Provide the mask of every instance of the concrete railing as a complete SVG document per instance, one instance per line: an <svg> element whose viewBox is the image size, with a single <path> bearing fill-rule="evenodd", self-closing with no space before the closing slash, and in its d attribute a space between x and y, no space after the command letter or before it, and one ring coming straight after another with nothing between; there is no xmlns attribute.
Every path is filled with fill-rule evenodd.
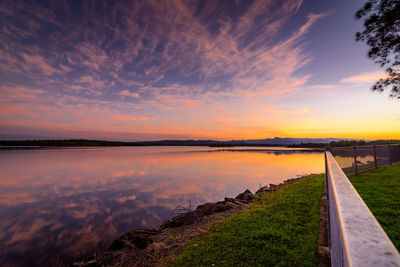
<svg viewBox="0 0 400 267"><path fill-rule="evenodd" d="M384 231L339 166L330 152L326 151L325 156L327 187L327 198L329 230L329 238L332 266L400 266L400 255Z"/></svg>

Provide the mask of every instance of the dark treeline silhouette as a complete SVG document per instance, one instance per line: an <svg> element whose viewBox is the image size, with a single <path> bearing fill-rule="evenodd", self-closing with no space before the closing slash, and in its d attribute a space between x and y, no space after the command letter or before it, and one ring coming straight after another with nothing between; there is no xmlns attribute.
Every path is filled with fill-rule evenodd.
<svg viewBox="0 0 400 267"><path fill-rule="evenodd" d="M322 148L327 146L336 147L375 145L394 144L400 144L400 140L386 140L364 141L351 140L335 141L328 143L305 143L288 145L268 144L254 144L238 141L224 141L224 142L212 140L169 140L151 141L133 142L111 141L98 140L76 139L68 139L66 140L0 140L0 146L5 147L75 147L108 146L199 146L222 147L245 146L270 147L273 146L286 146L292 148Z"/></svg>
<svg viewBox="0 0 400 267"><path fill-rule="evenodd" d="M124 145L124 142L105 141L97 140L75 139L69 139L65 140L4 140L0 141L0 145L3 146L50 146L61 147L68 146L66 147L77 146L120 146Z"/></svg>
<svg viewBox="0 0 400 267"><path fill-rule="evenodd" d="M211 144L208 146L213 147L234 147L235 145L231 143L230 143L220 142L222 143Z"/></svg>
<svg viewBox="0 0 400 267"><path fill-rule="evenodd" d="M7 147L67 147L100 146L205 146L220 147L243 146L280 146L282 145L271 144L273 145L261 144L253 144L240 141L228 141L224 142L212 140L171 140L149 141L133 142L111 141L96 140L78 139L69 139L65 140L6 140L0 141L0 146Z"/></svg>
<svg viewBox="0 0 400 267"><path fill-rule="evenodd" d="M111 141L96 140L78 139L68 139L66 140L14 140L0 141L0 146L40 146L44 147L48 146L55 147L96 146L153 146L151 145L158 146L207 146L213 144L219 143L220 142L209 140L169 140L153 141L133 142Z"/></svg>
<svg viewBox="0 0 400 267"><path fill-rule="evenodd" d="M335 147L356 146L377 145L398 144L400 144L400 140L396 140L393 139L389 140L383 140L365 141L361 140L359 141L345 141L331 142L328 146Z"/></svg>
<svg viewBox="0 0 400 267"><path fill-rule="evenodd" d="M360 141L354 140L349 140L335 141L328 143L305 143L290 145L287 147L300 148L318 148L330 146L331 147L342 147L357 146L378 145L396 144L400 144L400 140L396 140L392 139L390 140L380 140L368 141L358 140Z"/></svg>
<svg viewBox="0 0 400 267"><path fill-rule="evenodd" d="M328 144L330 143L302 143L300 144L295 144L289 145L286 147L295 148L322 148L330 145Z"/></svg>

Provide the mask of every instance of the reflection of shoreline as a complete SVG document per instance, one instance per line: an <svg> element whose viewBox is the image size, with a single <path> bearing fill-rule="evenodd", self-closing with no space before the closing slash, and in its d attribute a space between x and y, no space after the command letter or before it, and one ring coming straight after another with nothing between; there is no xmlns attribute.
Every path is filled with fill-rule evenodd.
<svg viewBox="0 0 400 267"><path fill-rule="evenodd" d="M164 152L167 153L205 153L226 152L238 152L257 153L261 153L279 155L301 154L322 154L323 152L324 151L315 150L311 150L311 149L307 150L301 149L303 150L287 150L267 149L217 149L219 150L214 150L196 151L192 151L172 152Z"/></svg>
<svg viewBox="0 0 400 267"><path fill-rule="evenodd" d="M272 149L274 148L268 149L234 149L228 148L230 149L225 149L203 150L181 151L158 152L160 153L158 154L181 154L185 153L189 154L200 153L205 153L226 152L250 152L271 154L278 155L286 154L287 155L299 153L300 154L311 154L313 153L318 154L322 154L324 150L320 150L311 148L307 149L308 148L292 149Z"/></svg>
<svg viewBox="0 0 400 267"><path fill-rule="evenodd" d="M324 151L312 149L307 149L301 148L303 149L290 149L286 150L282 149L221 149L216 151L220 151L239 152L265 152L280 153L284 154L301 153L305 152L306 153L321 153Z"/></svg>
<svg viewBox="0 0 400 267"><path fill-rule="evenodd" d="M292 151L266 148L261 149L253 148L226 149L203 147L134 147L93 147L55 148L46 149L3 151L0 155L0 167L3 171L0 190L0 202L9 207L0 206L0 245L4 248L0 255L0 265L6 260L22 266L30 266L52 260L67 261L71 259L82 259L96 251L108 247L109 243L121 234L136 227L158 227L176 206L186 204L189 198L193 207L206 202L217 201L224 197L239 193L238 189L248 188L252 190L257 189L259 184L267 182L278 183L284 178L294 177L296 173L310 173L318 167L316 162L323 158L320 153L308 153L302 156L302 152L297 150ZM220 153L198 153L200 152L222 152ZM250 152L245 154L228 152ZM282 154L280 158L274 155Z"/></svg>
<svg viewBox="0 0 400 267"><path fill-rule="evenodd" d="M225 197L223 201L211 202L201 204L194 209L185 209L185 213L179 213L163 222L161 226L157 229L149 229L137 228L125 233L113 241L108 249L102 253L78 263L80 267L86 266L88 264L94 264L97 266L125 266L127 262L130 265L158 266L161 262L168 264L171 255L175 255L177 251L182 251L192 241L198 239L212 227L216 222L220 223L225 220L241 211L246 210L258 202L253 200L265 193L273 193L283 187L310 176L306 175L284 180L284 181L278 184L271 184L261 187L253 193L247 189L234 198Z"/></svg>

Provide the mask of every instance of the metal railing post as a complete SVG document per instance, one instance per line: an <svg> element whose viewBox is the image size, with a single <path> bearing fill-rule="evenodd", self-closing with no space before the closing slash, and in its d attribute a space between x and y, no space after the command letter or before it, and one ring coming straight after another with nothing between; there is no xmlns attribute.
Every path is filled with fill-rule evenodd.
<svg viewBox="0 0 400 267"><path fill-rule="evenodd" d="M358 172L357 171L357 157L356 150L356 146L353 146L354 158L354 164L355 170L355 174L356 176Z"/></svg>
<svg viewBox="0 0 400 267"><path fill-rule="evenodd" d="M376 146L374 143L373 147L374 151L374 168L377 169L377 155L376 150Z"/></svg>

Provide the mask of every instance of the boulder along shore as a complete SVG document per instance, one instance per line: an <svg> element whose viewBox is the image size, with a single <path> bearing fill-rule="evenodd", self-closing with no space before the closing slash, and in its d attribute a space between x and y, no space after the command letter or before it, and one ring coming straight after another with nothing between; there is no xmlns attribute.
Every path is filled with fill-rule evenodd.
<svg viewBox="0 0 400 267"><path fill-rule="evenodd" d="M286 179L284 182L277 185L271 184L264 186L257 190L254 194L248 189L234 198L226 198L222 201L200 205L194 210L176 216L163 222L158 229L136 229L123 235L111 243L108 250L102 253L91 257L83 261L73 263L73 266L85 267L90 266L161 266L167 264L172 258L176 254L183 250L189 242L200 238L208 233L211 226L251 206L253 200L258 198L260 194L267 192L273 192L285 185L299 180L305 177Z"/></svg>

